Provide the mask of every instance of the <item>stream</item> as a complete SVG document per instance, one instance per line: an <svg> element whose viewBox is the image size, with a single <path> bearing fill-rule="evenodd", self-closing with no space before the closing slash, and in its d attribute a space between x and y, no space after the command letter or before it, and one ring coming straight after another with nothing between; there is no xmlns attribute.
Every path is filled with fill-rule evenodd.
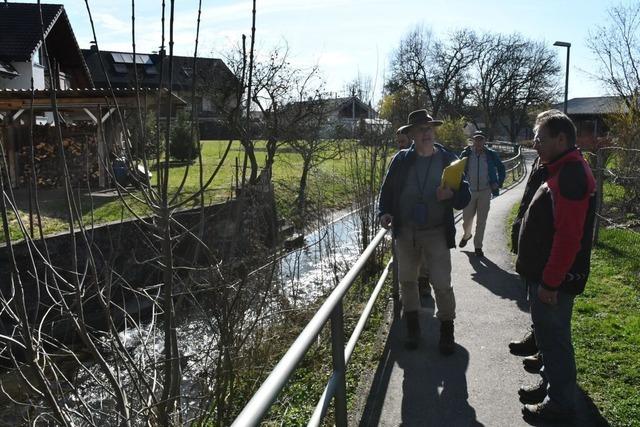
<svg viewBox="0 0 640 427"><path fill-rule="evenodd" d="M359 245L360 233L360 220L356 211L349 212L341 211L332 214L324 225L305 235L303 247L287 253L276 260L276 279L274 285L279 287L279 293L293 309L304 308L330 292L362 253ZM188 317L177 329L180 348L182 372L182 403L187 419L199 415L209 404L210 388L202 378L211 374L206 368L214 365L215 349L217 335L214 323L201 315ZM106 415L115 411L115 401L99 383L107 383L107 378L92 360L85 362L85 369L76 373L73 382L79 389L85 404L92 408L93 422L97 424L106 424L114 420ZM120 333L120 339L133 359L141 366L158 363L164 347L164 339L161 325L151 323L135 329L126 329ZM6 404L0 412L0 425L17 425L23 422L25 415L32 419L39 413L35 408ZM133 386L130 375L110 362L112 372L119 372L119 379L131 397ZM80 405L74 393L68 393L66 403L72 407ZM85 425L87 420L76 419L77 424ZM105 342L106 356L109 361L108 346ZM95 412L93 408L101 408Z"/></svg>

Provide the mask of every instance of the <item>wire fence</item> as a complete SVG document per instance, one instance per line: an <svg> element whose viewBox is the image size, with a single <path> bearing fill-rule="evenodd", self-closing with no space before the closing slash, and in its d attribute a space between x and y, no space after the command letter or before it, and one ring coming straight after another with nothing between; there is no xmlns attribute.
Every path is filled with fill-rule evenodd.
<svg viewBox="0 0 640 427"><path fill-rule="evenodd" d="M640 161L640 150L620 147L600 147L595 153L591 152L586 153L596 179L596 214L594 232L594 243L598 243L601 229L621 229L631 234L634 244L640 244L640 170L637 166Z"/></svg>

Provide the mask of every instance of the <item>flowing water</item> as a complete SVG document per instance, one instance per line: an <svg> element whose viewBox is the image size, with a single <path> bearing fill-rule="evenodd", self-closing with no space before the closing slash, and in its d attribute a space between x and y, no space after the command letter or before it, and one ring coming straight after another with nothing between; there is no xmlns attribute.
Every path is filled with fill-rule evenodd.
<svg viewBox="0 0 640 427"><path fill-rule="evenodd" d="M360 220L356 212L333 214L328 223L305 236L304 247L290 252L278 259L275 268L277 278L274 284L292 308L304 308L328 294L358 258L362 250L359 246L360 234ZM196 416L208 408L211 384L202 379L212 374L205 369L216 364L213 359L216 355L217 333L215 323L201 313L205 311L192 310L201 314L190 317L177 328L181 354L183 407L188 418ZM126 329L120 333L120 338L132 358L142 366L148 366L160 362L164 344L161 325L150 323L134 329ZM77 372L73 383L81 390L80 394L85 404L92 408L100 408L106 414L115 410L115 402L100 384L108 382L105 376L94 363L88 363L85 370ZM0 411L0 425L18 424L18 420L26 414L26 409L7 404L4 411ZM125 389L131 393L133 386L130 376L112 363L112 372L119 372L119 377ZM98 411L92 411L96 425L110 421ZM79 402L73 393L69 393L67 404L76 407ZM81 420L77 420L80 425L87 424Z"/></svg>

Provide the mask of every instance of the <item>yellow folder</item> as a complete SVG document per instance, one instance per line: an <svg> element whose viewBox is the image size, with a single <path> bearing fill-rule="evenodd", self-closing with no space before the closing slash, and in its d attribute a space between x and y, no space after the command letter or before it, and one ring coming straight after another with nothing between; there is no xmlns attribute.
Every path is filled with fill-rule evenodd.
<svg viewBox="0 0 640 427"><path fill-rule="evenodd" d="M467 157L460 159L453 162L443 170L441 181L441 187L447 187L453 190L458 190L460 186L461 180L465 169Z"/></svg>

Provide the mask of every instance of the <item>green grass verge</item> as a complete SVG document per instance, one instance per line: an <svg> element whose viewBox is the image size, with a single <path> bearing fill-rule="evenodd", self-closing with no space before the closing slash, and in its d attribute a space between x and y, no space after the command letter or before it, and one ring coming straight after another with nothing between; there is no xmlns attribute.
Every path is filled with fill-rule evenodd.
<svg viewBox="0 0 640 427"><path fill-rule="evenodd" d="M351 202L352 194L348 177L349 169L349 155L353 150L348 148L342 157L325 162L310 173L307 190L308 205L326 208L337 208L346 206ZM302 165L302 161L299 155L286 147L282 147L277 154L273 172L273 178L277 206L282 217L289 218L293 215L295 206L293 202L296 196ZM118 197L111 195L90 196L85 189L79 189L75 195L84 224L88 227L133 216ZM234 141L225 162L206 192L205 203L209 204L226 200L232 197L236 180L241 180L244 152L239 142ZM60 189L38 191L43 233L47 235L68 230L66 194ZM200 168L197 163L188 167L183 165L175 164L170 167L169 182L170 192L176 190L182 182L185 175L183 190L184 197L195 192L200 186ZM220 161L229 141L202 141L203 168L202 169L205 183ZM28 197L25 190L17 192L16 198L19 215L28 231L29 225ZM10 211L9 218L10 235L12 240L24 238L14 214ZM142 215L148 213L149 209L129 196L125 199L135 214ZM265 141L256 141L256 155L259 165L265 165ZM340 141L346 147L351 148L352 141ZM0 241L4 241L4 233L0 228ZM37 219L35 219L35 236L39 237L37 230ZM152 185L156 184L153 176Z"/></svg>
<svg viewBox="0 0 640 427"><path fill-rule="evenodd" d="M640 330L640 234L628 230L616 229L600 229L598 244L593 249L590 277L584 293L575 299L572 329L578 375L578 383L592 399L605 419L614 427L640 426ZM508 232L517 212L517 205L512 209L508 222Z"/></svg>

